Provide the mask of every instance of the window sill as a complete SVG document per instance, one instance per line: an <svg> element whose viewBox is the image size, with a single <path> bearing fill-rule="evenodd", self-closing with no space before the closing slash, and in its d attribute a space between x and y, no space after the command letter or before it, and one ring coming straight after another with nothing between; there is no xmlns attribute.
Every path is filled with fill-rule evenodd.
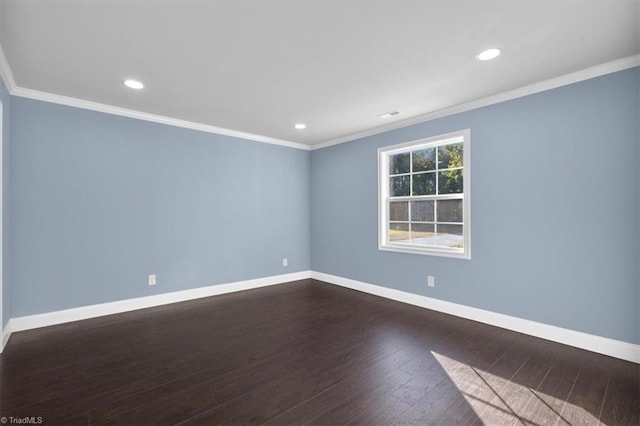
<svg viewBox="0 0 640 426"><path fill-rule="evenodd" d="M392 252L414 254L431 256L444 257L459 259L470 260L471 258L469 250L465 252L430 249L400 245L390 245L379 245L379 251L388 251Z"/></svg>

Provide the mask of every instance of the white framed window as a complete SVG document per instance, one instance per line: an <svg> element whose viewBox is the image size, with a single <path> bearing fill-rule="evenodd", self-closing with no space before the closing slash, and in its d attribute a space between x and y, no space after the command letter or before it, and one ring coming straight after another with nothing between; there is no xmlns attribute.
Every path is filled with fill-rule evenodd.
<svg viewBox="0 0 640 426"><path fill-rule="evenodd" d="M383 250L470 259L470 130L461 131L378 149L379 235L379 249Z"/></svg>

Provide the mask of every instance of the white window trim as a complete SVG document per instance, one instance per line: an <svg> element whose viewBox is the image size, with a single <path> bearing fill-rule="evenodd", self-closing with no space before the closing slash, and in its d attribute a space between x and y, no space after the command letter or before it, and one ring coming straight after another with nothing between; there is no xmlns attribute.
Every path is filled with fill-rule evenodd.
<svg viewBox="0 0 640 426"><path fill-rule="evenodd" d="M465 259L471 259L471 199L470 136L470 129L463 130L391 146L383 147L378 149L378 248L382 251L386 251ZM388 157L396 151L401 152L422 145L429 145L434 147L456 142L463 142L463 186L464 190L463 194L463 250L429 247L387 242L387 226L388 222L387 201L389 190L388 178L389 174Z"/></svg>

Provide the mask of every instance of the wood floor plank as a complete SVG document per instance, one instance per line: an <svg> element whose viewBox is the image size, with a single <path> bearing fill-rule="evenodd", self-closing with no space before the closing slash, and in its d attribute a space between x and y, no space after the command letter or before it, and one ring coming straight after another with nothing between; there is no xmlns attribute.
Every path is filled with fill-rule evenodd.
<svg viewBox="0 0 640 426"><path fill-rule="evenodd" d="M234 424L263 423L270 419L343 381L347 377L355 372L356 377L372 364L382 363L401 355L400 363L405 362L414 355L389 347L383 348L366 345L353 351L342 353L328 357L317 363L272 382L267 385L222 404L217 408L189 420L184 424L193 424L212 423L221 424L230 423ZM390 361L393 366L396 362Z"/></svg>
<svg viewBox="0 0 640 426"><path fill-rule="evenodd" d="M261 357L259 352L246 352L247 349L254 348L271 350L278 347L288 349L291 343L286 340L293 338L303 339L307 329L298 325L292 325L291 333L287 333L286 324L280 324L276 321L272 325L279 333L265 333L269 327L249 329L249 334L236 330L236 334L217 334L218 339L224 339L225 344L221 349L215 340L209 344L198 342L196 346L178 345L182 340L189 341L193 340L190 335L186 334L184 329L179 329L181 340L164 339L170 346L158 345L153 345L145 351L134 350L118 351L132 354L126 359L118 359L119 367L118 375L124 375L130 372L138 374L145 369L154 369L158 366L145 362L152 355L156 363L164 368L171 369L192 365L200 359L228 354L235 359L239 358L237 353L242 353L240 360L244 357L248 361ZM90 376L84 375L84 369L82 365L73 365L65 368L64 374L50 374L45 377L57 379L75 372L80 376L77 380L67 383L67 387L61 386L58 382L53 383L54 397L58 394L68 395L70 391L77 389L78 380L86 380ZM31 400L46 389L41 383L27 383L23 388L32 388L30 395ZM330 331L331 321L324 320L323 326ZM99 373L110 377L112 370ZM13 386L17 394L22 390L20 386ZM102 363L101 359L90 360L97 364ZM309 326L318 328L320 324L316 323ZM301 315L300 319L304 321L305 317ZM154 351L161 351L155 355ZM4 403L11 403L9 399ZM181 348L177 353L176 348ZM89 357L85 352L84 356ZM47 362L51 362L48 357ZM156 375L156 371L151 374Z"/></svg>
<svg viewBox="0 0 640 426"><path fill-rule="evenodd" d="M599 418L600 424L607 425L640 425L640 366L636 364L616 362L610 369L610 378L603 406ZM634 405L634 401L638 402Z"/></svg>
<svg viewBox="0 0 640 426"><path fill-rule="evenodd" d="M561 415L563 420L572 425L576 424L585 425L598 425L599 419L609 382L610 377L608 365L599 362L599 356L589 356L583 365L581 370L578 375L573 388L564 406Z"/></svg>
<svg viewBox="0 0 640 426"><path fill-rule="evenodd" d="M326 411L306 424L310 425L327 425L347 423L367 412L370 412L378 408L387 401L390 395L404 384L411 379L411 376L397 369L387 376L386 380L376 388L369 392L360 393L356 398L352 397L346 399L338 405Z"/></svg>
<svg viewBox="0 0 640 426"><path fill-rule="evenodd" d="M470 358L459 354L454 357L452 353L447 356L434 352L433 356L437 362L432 365L436 366L435 371L443 378L434 389L428 391L410 408L401 414L394 420L394 424L403 425L432 424L453 413L452 406L463 408L466 401L462 395L459 386L466 379L471 381L463 385L465 386L478 383L478 375L468 365L474 365L482 369L488 369L510 349L516 336L513 333L507 337L498 332L492 337L487 336L487 344Z"/></svg>
<svg viewBox="0 0 640 426"><path fill-rule="evenodd" d="M253 331L256 336L262 336L257 331L265 331L288 324L294 329L298 326L290 321L291 315L303 321L307 318L326 319L326 312L333 312L325 306L308 306L304 312L294 298L291 302L298 311L291 309L282 311L262 313L258 310L247 313L240 309L229 311L214 306L205 310L189 309L188 315L180 312L178 317L172 315L166 324L146 318L136 320L126 325L128 333L124 334L116 327L109 329L98 327L91 333L84 333L82 347L73 341L54 339L52 347L45 348L50 352L46 366L50 368L63 369L73 366L77 371L85 363L93 366L104 359L117 363L139 358L150 353L151 347L155 349L172 348L175 353L175 335L171 332L177 329L181 332L180 337L186 340L201 334L201 330L191 327L194 321L208 323L212 328L211 336L219 339L240 335L247 330ZM26 380L32 375L40 377L42 373L55 373L55 371L43 370L40 355L42 348L37 347L33 352L26 348L20 352L20 358L12 359L12 352L9 347L3 356L18 368L23 369L24 373L17 373L16 380L20 383L27 385ZM123 345L128 345L129 351L116 351L120 359L113 360L112 345L114 338ZM69 359L68 355L69 349L82 352L83 357L78 360ZM239 321L228 324L228 315L239 317ZM2 378L13 386L9 372ZM183 352L192 352L193 348L186 347ZM269 324L263 321L265 315L269 317ZM202 341L197 344L196 349L207 342ZM141 341L149 344L145 346L140 345ZM217 298L208 298L213 302ZM99 322L94 319L88 322ZM190 304L194 302L184 302Z"/></svg>
<svg viewBox="0 0 640 426"><path fill-rule="evenodd" d="M383 384L378 381L382 376L378 374L372 374L373 377L366 382L367 386L362 386L361 378L347 380L334 388L302 403L271 420L268 424L298 424L308 422L325 412L348 400L352 400L371 390L371 386L377 386ZM420 327L416 327L416 321L411 321L411 330L416 333L409 342L395 342L418 352L425 350L427 344L420 339L425 335L433 336L446 330L438 325L434 326L434 322L425 323ZM468 345L467 340L477 336L470 334L477 328L478 324L470 323L464 327L460 327L459 333L465 328L466 337L455 341L461 346ZM436 346L438 339L445 339L441 334L439 337L433 337L429 343L429 347ZM406 365L399 367L407 369ZM384 363L387 368L389 363ZM410 332L409 328L404 331ZM472 348L473 344L468 346Z"/></svg>
<svg viewBox="0 0 640 426"><path fill-rule="evenodd" d="M493 385L494 393L494 400L498 399L509 408L508 422L501 418L506 413L500 410L495 410L495 405L493 399L487 407L487 411L492 411L493 415L481 412L483 418L487 417L494 424L509 424L514 414L520 419L535 396L532 392L538 388L558 361L558 354L554 346L550 346L545 342L534 338L526 337L525 348L529 356L520 368L508 381L504 382L505 374L497 374L503 379L498 379L499 385Z"/></svg>
<svg viewBox="0 0 640 426"><path fill-rule="evenodd" d="M489 409L486 411L494 413L481 413L480 417L490 419L491 423L495 425L503 425L512 424L514 413L521 421L526 419L526 409L534 397L533 390L537 389L548 374L553 366L556 362L556 357L553 351L543 349L540 351L534 351L529 359L524 363L522 368L500 389L496 389L496 396L510 408L510 414L503 411Z"/></svg>
<svg viewBox="0 0 640 426"><path fill-rule="evenodd" d="M513 345L503 352L501 356L490 365L472 360L459 366L456 375L451 378L459 390L459 396L456 403L450 404L447 411L441 414L437 422L448 419L457 424L470 424L481 421L489 424L505 422L510 425L517 420L517 416L504 398L505 388L511 383L511 379L519 373L531 356L530 338L518 335Z"/></svg>
<svg viewBox="0 0 640 426"><path fill-rule="evenodd" d="M400 367L407 360L399 358L398 362L391 363L385 362L386 372L379 374L376 364L370 366L358 377L351 376L311 398L308 399L270 419L264 425L293 425L306 424L347 401L358 400L362 395L375 390L395 379L403 384L410 376L394 367ZM362 376L367 377L364 381Z"/></svg>
<svg viewBox="0 0 640 426"><path fill-rule="evenodd" d="M201 393L206 392L216 396L217 401L228 401L258 388L263 385L272 383L273 381L294 373L314 363L322 361L328 354L319 347L314 350L310 348L311 356L301 357L294 361L283 358L270 360L270 363L253 363L244 368L236 368L220 375L208 374L201 374L194 380L179 387L180 391L180 397L191 398ZM171 384L161 389L161 393L154 398L154 393L157 393L158 389L146 394L141 398L135 398L130 403L125 402L124 407L138 411L147 409L146 404L151 402L152 412L155 405L170 404L176 394L171 392L176 390L176 386ZM118 415L126 417L122 402L117 402L111 406L107 412L111 416ZM338 352L348 354L361 350L359 344L362 340L355 340ZM101 416L94 412L92 418L96 420L106 415L103 411ZM323 342L325 347L329 346L327 342ZM365 340L367 336L359 336Z"/></svg>
<svg viewBox="0 0 640 426"><path fill-rule="evenodd" d="M531 424L638 424L640 374L637 365L448 315L311 280L302 281L163 306L13 334L0 359L0 415L13 417L42 416L45 424L265 424L272 425L327 424L381 425L394 424Z"/></svg>
<svg viewBox="0 0 640 426"><path fill-rule="evenodd" d="M91 419L95 421L117 415L127 411L136 409L145 404L167 397L171 398L171 392L177 388L188 388L209 380L215 379L216 393L221 388L228 392L235 390L239 394L270 380L293 369L301 368L316 359L321 359L323 355L322 348L328 346L329 341L320 340L313 342L300 342L291 349L268 356L258 358L251 362L235 362L231 360L224 362L220 360L210 361L211 367L205 368L188 376L182 377L173 382L167 383L142 393L113 401L108 404L103 402L100 407L91 411ZM313 358L308 357L307 353L313 353Z"/></svg>
<svg viewBox="0 0 640 426"><path fill-rule="evenodd" d="M505 332L498 332L490 337L472 325L471 327L466 327L466 333L458 329L455 337L451 335L443 340L438 339L433 342L431 351L418 357L400 369L411 373L413 378L398 389L383 402L378 403L376 407L361 414L350 422L356 424L393 424L398 417L412 408L417 402L443 382L450 381L450 377L435 356L456 356L460 362L466 362L475 355L491 341L499 341L504 342L503 338L509 335Z"/></svg>
<svg viewBox="0 0 640 426"><path fill-rule="evenodd" d="M522 420L527 424L534 425L543 425L568 424L561 416L562 410L574 386L579 373L582 367L583 361L580 357L572 356L576 351L563 347L554 351L557 357L555 362L536 389L531 389L531 400L519 415Z"/></svg>

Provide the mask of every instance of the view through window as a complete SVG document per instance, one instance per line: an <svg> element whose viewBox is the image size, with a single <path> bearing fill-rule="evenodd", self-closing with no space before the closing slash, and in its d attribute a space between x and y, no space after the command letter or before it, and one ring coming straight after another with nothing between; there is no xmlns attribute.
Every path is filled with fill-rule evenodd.
<svg viewBox="0 0 640 426"><path fill-rule="evenodd" d="M470 258L469 187L469 130L454 133L379 149L379 218L379 249L465 258Z"/></svg>

